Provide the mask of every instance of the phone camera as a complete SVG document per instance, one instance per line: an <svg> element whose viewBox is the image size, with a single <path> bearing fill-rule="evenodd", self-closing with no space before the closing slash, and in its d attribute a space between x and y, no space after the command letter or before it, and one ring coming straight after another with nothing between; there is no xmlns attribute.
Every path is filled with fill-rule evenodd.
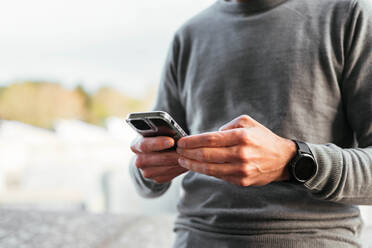
<svg viewBox="0 0 372 248"><path fill-rule="evenodd" d="M150 122L157 127L162 127L162 126L166 127L170 126L169 125L165 120L157 118L152 118L148 120L150 121Z"/></svg>
<svg viewBox="0 0 372 248"><path fill-rule="evenodd" d="M151 130L152 129L151 126L148 125L145 121L141 120L132 120L130 121L133 126L137 129L143 131Z"/></svg>

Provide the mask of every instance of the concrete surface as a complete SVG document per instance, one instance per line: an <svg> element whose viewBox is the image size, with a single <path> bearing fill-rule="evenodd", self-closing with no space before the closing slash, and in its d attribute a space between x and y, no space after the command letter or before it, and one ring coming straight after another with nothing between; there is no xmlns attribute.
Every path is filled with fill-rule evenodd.
<svg viewBox="0 0 372 248"><path fill-rule="evenodd" d="M138 248L162 248L171 247L174 237L172 231L174 216L170 215L154 216L98 214L90 214L82 212L72 212L68 213L4 209L0 209L0 248L129 248L133 247ZM365 229L363 236L364 247L372 248L372 226Z"/></svg>

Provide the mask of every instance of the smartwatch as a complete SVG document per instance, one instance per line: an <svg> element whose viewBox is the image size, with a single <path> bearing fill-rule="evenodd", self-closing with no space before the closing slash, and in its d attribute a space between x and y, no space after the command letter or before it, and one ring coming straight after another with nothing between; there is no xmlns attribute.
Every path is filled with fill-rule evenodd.
<svg viewBox="0 0 372 248"><path fill-rule="evenodd" d="M315 176L318 170L318 166L314 157L310 149L306 143L299 141L293 140L297 147L297 152L294 157L290 160L289 164L289 168L290 181L299 184L303 184L305 183Z"/></svg>

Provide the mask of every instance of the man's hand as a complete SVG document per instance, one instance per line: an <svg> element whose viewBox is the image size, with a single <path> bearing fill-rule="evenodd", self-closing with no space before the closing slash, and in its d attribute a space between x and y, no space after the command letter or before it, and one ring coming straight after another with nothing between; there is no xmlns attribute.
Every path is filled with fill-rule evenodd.
<svg viewBox="0 0 372 248"><path fill-rule="evenodd" d="M136 154L135 161L136 167L141 169L144 177L151 179L158 183L162 183L169 182L174 178L188 170L184 168L179 166L178 161L179 156L174 149L172 152L171 150L163 151L172 147L173 147L175 143L173 139L169 137L159 137L143 138L142 136L138 136L133 142L131 146L131 150Z"/></svg>
<svg viewBox="0 0 372 248"><path fill-rule="evenodd" d="M262 186L274 181L288 180L288 171L285 167L296 152L296 145L293 141L278 136L262 125L247 115L243 115L226 124L217 132L213 132L190 136L182 138L178 141L178 147L177 152L181 155L178 161L181 166L187 169L204 174L216 177L241 186Z"/></svg>

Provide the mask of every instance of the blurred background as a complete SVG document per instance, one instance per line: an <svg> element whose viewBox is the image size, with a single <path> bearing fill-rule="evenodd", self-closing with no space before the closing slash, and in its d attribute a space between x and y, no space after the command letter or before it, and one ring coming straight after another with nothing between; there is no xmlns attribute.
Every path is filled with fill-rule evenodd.
<svg viewBox="0 0 372 248"><path fill-rule="evenodd" d="M0 5L0 208L27 212L36 211L80 212L102 214L136 214L140 216L175 215L179 192L180 178L176 179L167 194L158 199L145 200L137 195L128 175L128 162L131 156L129 145L135 134L123 121L129 112L148 110L153 102L168 47L175 30L189 18L215 1L211 0L190 1L184 0L133 1L121 0L66 0L62 1L40 0L1 0ZM366 222L372 225L372 209L364 206L363 213Z"/></svg>
<svg viewBox="0 0 372 248"><path fill-rule="evenodd" d="M2 0L0 4L0 192L0 205L21 208L62 209L81 209L94 212L138 212L142 213L175 212L176 189L167 199L144 201L136 195L127 174L127 164L131 155L129 144L135 134L123 121L129 112L149 110L154 99L168 47L176 29L189 18L214 2L214 0L202 0L197 2L162 0L156 1L98 0L70 0L60 1L32 0Z"/></svg>

